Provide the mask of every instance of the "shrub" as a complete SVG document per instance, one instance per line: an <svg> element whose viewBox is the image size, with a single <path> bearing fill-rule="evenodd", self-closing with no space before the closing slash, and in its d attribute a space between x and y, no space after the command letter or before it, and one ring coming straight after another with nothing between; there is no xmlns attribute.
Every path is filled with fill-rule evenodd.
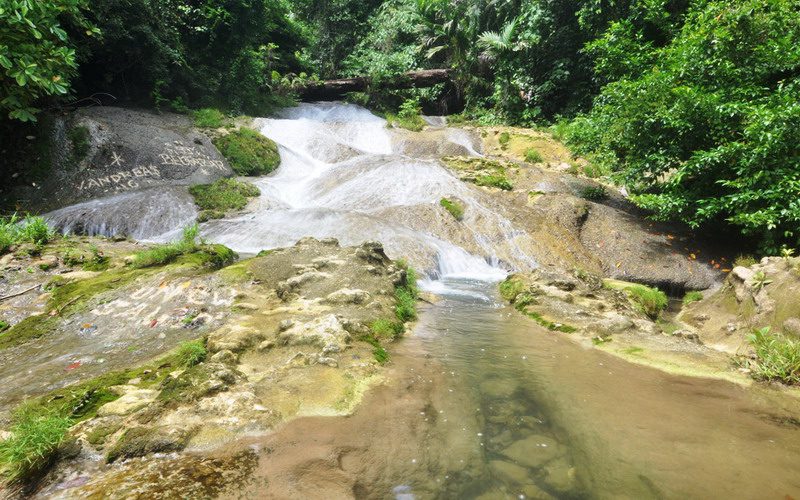
<svg viewBox="0 0 800 500"><path fill-rule="evenodd" d="M756 359L750 363L751 372L753 377L760 380L776 380L789 384L800 384L800 341L787 338L783 335L770 333L770 327L754 330L747 340L755 349Z"/></svg>
<svg viewBox="0 0 800 500"><path fill-rule="evenodd" d="M0 320L0 333L1 333L10 328L10 326L6 321Z"/></svg>
<svg viewBox="0 0 800 500"><path fill-rule="evenodd" d="M541 163L544 161L542 156L540 152L533 148L530 148L525 151L525 161L529 163Z"/></svg>
<svg viewBox="0 0 800 500"><path fill-rule="evenodd" d="M685 294L683 301L683 305L685 306L703 299L703 293L699 291L690 291Z"/></svg>
<svg viewBox="0 0 800 500"><path fill-rule="evenodd" d="M596 186L588 186L583 188L580 193L581 197L588 200L593 201L600 201L604 200L608 198L608 193L606 187L601 185Z"/></svg>
<svg viewBox="0 0 800 500"><path fill-rule="evenodd" d="M182 365L188 368L196 365L204 361L207 356L207 352L205 342L201 339L199 340L189 341L181 343L178 349L177 354L179 360Z"/></svg>
<svg viewBox="0 0 800 500"><path fill-rule="evenodd" d="M212 108L205 108L196 111L193 113L194 123L196 127L203 128L218 128L223 127L226 121L225 115L219 110Z"/></svg>
<svg viewBox="0 0 800 500"><path fill-rule="evenodd" d="M254 130L246 128L245 127L213 140L214 144L229 162L232 168L237 174L246 176L265 175L275 170L280 165L280 157L276 143Z"/></svg>
<svg viewBox="0 0 800 500"><path fill-rule="evenodd" d="M248 198L255 197L260 195L260 190L253 184L232 179L220 179L211 184L194 185L189 188L190 194L194 197L196 205L201 209L205 211L212 211L216 213L232 210L242 210L247 204ZM209 217L212 218L221 218L219 217Z"/></svg>
<svg viewBox="0 0 800 500"><path fill-rule="evenodd" d="M506 176L502 174L496 174L494 175L488 175L480 176L475 179L475 184L480 186L495 187L504 190L509 191L513 189L513 186Z"/></svg>
<svg viewBox="0 0 800 500"><path fill-rule="evenodd" d="M590 113L576 121L570 129L570 142L578 146L577 153L586 153L616 171L616 176L625 182L635 203L653 212L658 219L678 219L693 227L731 225L759 242L765 253L774 253L783 243L793 247L799 240L800 204L796 203L800 165L800 129L797 125L800 118L800 77L786 68L795 68L800 54L800 31L795 0L744 0L736 2L716 0L705 2L688 2L691 6L674 38L666 44L641 44L642 31L626 38L649 54L631 71L606 71L607 56L598 60L598 76L612 79L595 101ZM613 45L607 54L620 54L627 63L636 51ZM610 31L606 43L623 38Z"/></svg>
<svg viewBox="0 0 800 500"><path fill-rule="evenodd" d="M421 115L422 110L418 99L408 99L401 105L397 114L387 114L387 122L391 125L413 131L420 131L425 127L425 122Z"/></svg>
<svg viewBox="0 0 800 500"><path fill-rule="evenodd" d="M440 205L446 209L456 220L460 221L463 219L464 211L464 207L460 203L456 201L452 201L446 198L442 198L440 201Z"/></svg>
<svg viewBox="0 0 800 500"><path fill-rule="evenodd" d="M16 481L24 480L41 472L51 463L58 448L64 439L72 423L70 418L52 410L30 404L23 404L14 412L10 429L11 436L0 442L0 464L4 473L9 480Z"/></svg>

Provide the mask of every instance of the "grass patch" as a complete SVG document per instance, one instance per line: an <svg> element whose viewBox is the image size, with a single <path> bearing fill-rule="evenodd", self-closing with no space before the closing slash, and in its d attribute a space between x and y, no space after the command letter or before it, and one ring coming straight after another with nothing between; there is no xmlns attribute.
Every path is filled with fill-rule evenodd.
<svg viewBox="0 0 800 500"><path fill-rule="evenodd" d="M615 280L606 279L603 286L609 289L615 289L624 291L628 297L636 306L640 311L655 321L668 303L668 298L665 293L656 288L650 287L644 285Z"/></svg>
<svg viewBox="0 0 800 500"><path fill-rule="evenodd" d="M552 331L559 331L565 333L572 333L578 330L576 328L566 324L558 323L548 320L540 314L536 312L523 310L525 308L519 308L518 310L535 321L540 325Z"/></svg>
<svg viewBox="0 0 800 500"><path fill-rule="evenodd" d="M699 301L703 299L703 293L698 291L688 291L684 296L682 302L684 306L686 306L694 302Z"/></svg>
<svg viewBox="0 0 800 500"><path fill-rule="evenodd" d="M530 148L525 151L525 161L529 163L540 163L544 162L543 157L539 151L534 148Z"/></svg>
<svg viewBox="0 0 800 500"><path fill-rule="evenodd" d="M418 132L422 130L426 124L423 118L418 115L408 116L404 116L400 114L396 114L388 113L386 117L388 124L393 127L406 129L411 131Z"/></svg>
<svg viewBox="0 0 800 500"><path fill-rule="evenodd" d="M260 191L254 184L227 178L218 180L211 184L194 185L189 188L189 192L194 198L196 204L202 211L199 217L200 222L224 217L226 210L242 210L247 204L249 198L260 196Z"/></svg>
<svg viewBox="0 0 800 500"><path fill-rule="evenodd" d="M463 220L464 210L464 206L457 201L450 200L446 198L442 198L440 201L440 205L446 209L455 219L459 221Z"/></svg>
<svg viewBox="0 0 800 500"><path fill-rule="evenodd" d="M395 339L401 336L404 332L404 324L398 321L384 318L385 319L379 319L373 322L370 326L370 330L375 337L381 339Z"/></svg>
<svg viewBox="0 0 800 500"><path fill-rule="evenodd" d="M42 217L34 216L25 217L21 219L15 215L5 218L0 218L0 254L6 253L14 246L25 243L30 243L38 247L43 246L54 238L55 234Z"/></svg>
<svg viewBox="0 0 800 500"><path fill-rule="evenodd" d="M508 144L510 141L510 134L507 132L501 132L498 138L498 141L502 149L505 149Z"/></svg>
<svg viewBox="0 0 800 500"><path fill-rule="evenodd" d="M269 174L279 166L280 160L277 144L258 132L248 128L242 128L224 136L214 139L213 143L228 161L235 172L239 175L252 176Z"/></svg>
<svg viewBox="0 0 800 500"><path fill-rule="evenodd" d="M524 292L525 286L523 282L513 277L509 277L499 285L501 296L513 304L516 310L535 321L540 325L552 331L559 331L565 333L573 333L578 329L570 325L551 321L537 312L528 310L528 306L537 303L536 299L532 294Z"/></svg>
<svg viewBox="0 0 800 500"><path fill-rule="evenodd" d="M10 326L6 321L0 320L0 333L1 333L10 328Z"/></svg>
<svg viewBox="0 0 800 500"><path fill-rule="evenodd" d="M412 292L406 287L398 287L395 291L395 298L396 302L395 311L396 316L401 322L405 322L414 320L417 318L416 305L416 298Z"/></svg>
<svg viewBox="0 0 800 500"><path fill-rule="evenodd" d="M749 267L756 264L757 262L756 258L751 255L740 255L735 258L733 263L734 267Z"/></svg>
<svg viewBox="0 0 800 500"><path fill-rule="evenodd" d="M389 353L381 346L379 345L373 348L373 355L375 359L378 363L382 365L389 361Z"/></svg>
<svg viewBox="0 0 800 500"><path fill-rule="evenodd" d="M476 185L482 186L500 188L498 189L509 191L513 189L513 185L504 174L495 174L493 175L485 175L476 177L475 181L474 181Z"/></svg>
<svg viewBox="0 0 800 500"><path fill-rule="evenodd" d="M800 341L791 339L776 333L771 333L769 326L754 331L746 340L755 348L756 359L749 363L752 376L758 380L778 381L788 384L800 384Z"/></svg>
<svg viewBox="0 0 800 500"><path fill-rule="evenodd" d="M202 338L201 340L187 341L180 344L177 351L177 357L182 365L188 368L196 365L204 361L207 356L207 352L205 342Z"/></svg>
<svg viewBox="0 0 800 500"><path fill-rule="evenodd" d="M0 442L0 469L7 480L24 482L31 479L45 470L55 459L59 446L64 440L70 427L75 423L95 417L99 407L120 397L108 388L125 384L134 378L140 379L139 387L159 387L170 373L183 364L178 355L173 353L153 363L136 368L111 372L77 384L63 388L22 404L13 412L9 438ZM118 427L90 436L90 441L97 442L116 431Z"/></svg>
<svg viewBox="0 0 800 500"><path fill-rule="evenodd" d="M601 201L607 199L609 195L607 189L601 185L596 186L588 186L581 189L580 194L581 197L587 200L594 201Z"/></svg>
<svg viewBox="0 0 800 500"><path fill-rule="evenodd" d="M11 481L24 481L42 472L54 459L59 446L63 441L72 423L72 419L62 413L32 404L23 404L14 411L10 429L11 437L0 442L0 466L6 478Z"/></svg>
<svg viewBox="0 0 800 500"><path fill-rule="evenodd" d="M201 128L220 128L224 126L226 121L226 116L219 110L212 108L204 108L193 112L194 126Z"/></svg>
<svg viewBox="0 0 800 500"><path fill-rule="evenodd" d="M153 247L135 254L131 266L137 269L163 265L173 262L182 256L193 256L198 265L205 265L217 269L233 262L238 257L235 252L224 245L214 244L206 244L198 239L199 230L198 225L194 224L184 229L181 239L174 242Z"/></svg>
<svg viewBox="0 0 800 500"><path fill-rule="evenodd" d="M416 303L419 293L416 272L403 261L398 261L398 264L406 271L405 276L405 282L400 286L395 288L395 297L396 303L395 310L395 314L398 320L402 323L417 319Z"/></svg>
<svg viewBox="0 0 800 500"><path fill-rule="evenodd" d="M71 156L73 163L77 165L85 159L90 149L90 130L84 126L77 126L71 128L68 133L68 138L72 146Z"/></svg>

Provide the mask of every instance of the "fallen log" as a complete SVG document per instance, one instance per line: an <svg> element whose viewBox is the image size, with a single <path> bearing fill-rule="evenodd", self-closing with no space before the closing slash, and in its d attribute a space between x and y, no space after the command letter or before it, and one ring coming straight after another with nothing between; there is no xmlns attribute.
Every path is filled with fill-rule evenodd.
<svg viewBox="0 0 800 500"><path fill-rule="evenodd" d="M339 79L315 82L311 82L298 89L299 96L303 101L326 100L339 100L346 94L352 92L362 92L374 87L392 89L423 88L450 81L451 69L432 69L428 70L413 71L375 82L370 77L359 77L347 79Z"/></svg>

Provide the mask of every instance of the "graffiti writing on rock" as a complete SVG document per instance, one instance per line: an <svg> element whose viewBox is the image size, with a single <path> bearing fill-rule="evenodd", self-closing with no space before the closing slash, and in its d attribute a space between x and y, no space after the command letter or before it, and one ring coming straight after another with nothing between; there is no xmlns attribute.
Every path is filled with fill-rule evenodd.
<svg viewBox="0 0 800 500"><path fill-rule="evenodd" d="M209 168L213 168L221 171L225 171L225 164L220 160L215 160L208 155L192 147L180 146L167 143L166 148L163 153L159 155L163 166L183 166Z"/></svg>
<svg viewBox="0 0 800 500"><path fill-rule="evenodd" d="M96 188L111 187L124 190L131 189L135 189L140 186L139 181L147 179L161 179L161 173L156 165L138 167L123 171L119 171L115 173L104 176L93 177L82 181L79 186L79 190L86 190Z"/></svg>

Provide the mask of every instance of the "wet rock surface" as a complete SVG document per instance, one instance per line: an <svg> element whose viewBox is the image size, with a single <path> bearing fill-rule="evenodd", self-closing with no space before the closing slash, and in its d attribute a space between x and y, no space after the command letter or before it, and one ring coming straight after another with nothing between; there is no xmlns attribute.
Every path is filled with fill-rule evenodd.
<svg viewBox="0 0 800 500"><path fill-rule="evenodd" d="M109 276L109 285L79 301L80 308L65 308L52 317L54 322L43 337L0 350L0 358L23 360L27 374L26 384L10 383L19 376L19 363L6 365L3 406L9 410L25 396L34 396L157 358L184 340L206 337L207 358L192 366L176 365L172 358L161 358L145 369L123 372L113 378L116 384L102 389L110 401L97 407L95 415L71 429L81 451L70 459L64 458L43 484L45 488L59 483L61 494L81 495L86 481L67 477L80 477L79 470L93 470L90 483L98 485L136 458L213 450L245 434L264 434L281 422L302 415L341 415L351 412L369 387L381 379L378 362L373 358L373 346L363 341L375 319L394 318L394 287L405 283L405 272L387 258L381 245L373 242L356 247L340 247L335 240L304 239L293 248L279 249L216 271L186 263L133 271L125 266L126 252L138 246L123 241L115 251L114 242L84 238L88 245L99 244L112 257L103 273L78 271L62 265L64 251L47 248L36 260L53 264L33 277L24 268L31 258L6 259L4 279L14 284L13 290L52 279L54 274L68 283L79 284ZM13 298L12 331L30 297L23 294ZM29 313L47 316L52 300L44 296L41 306L30 305ZM97 464L98 457L112 465ZM136 474L146 474L146 466Z"/></svg>

